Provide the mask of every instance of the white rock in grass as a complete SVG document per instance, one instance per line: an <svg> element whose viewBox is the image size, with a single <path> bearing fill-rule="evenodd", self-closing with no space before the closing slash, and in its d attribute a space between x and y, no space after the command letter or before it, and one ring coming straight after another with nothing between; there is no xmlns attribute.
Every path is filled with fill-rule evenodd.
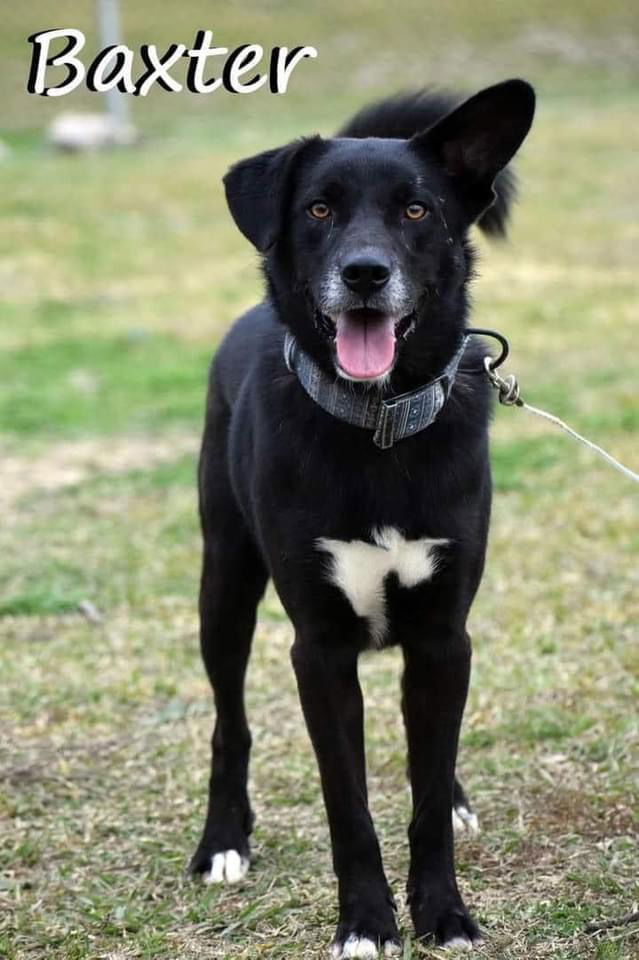
<svg viewBox="0 0 639 960"><path fill-rule="evenodd" d="M96 151L110 147L132 145L138 138L134 127L129 124L122 124L106 114L94 113L65 112L58 115L49 126L46 139L55 147L62 150L77 152L86 151Z"/></svg>

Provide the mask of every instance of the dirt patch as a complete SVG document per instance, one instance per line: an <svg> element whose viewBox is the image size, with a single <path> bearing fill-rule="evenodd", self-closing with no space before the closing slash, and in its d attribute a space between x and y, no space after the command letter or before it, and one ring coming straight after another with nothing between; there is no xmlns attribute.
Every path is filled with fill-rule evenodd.
<svg viewBox="0 0 639 960"><path fill-rule="evenodd" d="M0 511L5 511L13 506L23 497L38 491L49 492L80 483L93 474L121 474L135 469L151 467L164 462L169 462L187 453L196 453L199 439L193 433L173 432L161 437L127 436L96 438L56 444L42 454L33 457L10 455L2 456L2 484L0 488Z"/></svg>
<svg viewBox="0 0 639 960"><path fill-rule="evenodd" d="M578 790L564 789L551 792L538 797L528 823L531 832L553 838L558 838L567 834L576 834L605 843L607 839L620 836L632 836L636 831L636 822L631 807L617 800L607 805L600 795L589 795Z"/></svg>

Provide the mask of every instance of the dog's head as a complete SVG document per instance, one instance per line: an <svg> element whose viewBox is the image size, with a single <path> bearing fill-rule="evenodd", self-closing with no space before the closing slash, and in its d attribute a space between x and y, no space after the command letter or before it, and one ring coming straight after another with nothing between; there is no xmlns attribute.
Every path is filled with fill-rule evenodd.
<svg viewBox="0 0 639 960"><path fill-rule="evenodd" d="M228 203L239 229L264 256L270 291L283 317L306 349L346 379L381 383L414 352L422 356L429 339L454 342L464 321L464 288L469 271L466 231L495 200L494 179L514 155L530 128L534 109L533 89L523 81L512 80L481 91L427 130L408 139L307 138L237 163L224 178Z"/></svg>

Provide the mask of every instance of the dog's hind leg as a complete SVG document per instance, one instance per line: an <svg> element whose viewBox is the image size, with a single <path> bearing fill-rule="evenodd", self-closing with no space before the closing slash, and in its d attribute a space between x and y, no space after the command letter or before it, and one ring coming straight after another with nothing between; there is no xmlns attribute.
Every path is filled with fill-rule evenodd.
<svg viewBox="0 0 639 960"><path fill-rule="evenodd" d="M256 617L256 608L266 585L267 571L232 495L224 460L224 450L215 450L215 442L205 439L200 471L200 493L204 546L200 596L200 628L202 656L213 691L216 709L216 719L212 741L212 766L209 788L208 812L202 837L190 865L190 871L210 883L237 882L246 874L249 862L249 837L253 820L247 789L248 768L251 739L244 705L244 682Z"/></svg>
<svg viewBox="0 0 639 960"><path fill-rule="evenodd" d="M456 777L454 783L453 796L452 817L453 829L456 836L461 835L467 835L476 836L479 832L479 821L477 816L473 809L464 789L460 781ZM410 769L407 767L408 787L410 792Z"/></svg>

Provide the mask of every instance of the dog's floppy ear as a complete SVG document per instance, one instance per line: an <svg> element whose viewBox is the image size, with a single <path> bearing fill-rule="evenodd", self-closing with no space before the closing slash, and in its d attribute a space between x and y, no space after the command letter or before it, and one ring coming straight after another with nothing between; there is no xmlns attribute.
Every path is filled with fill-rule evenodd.
<svg viewBox="0 0 639 960"><path fill-rule="evenodd" d="M467 100L425 132L413 138L410 143L417 149L435 156L454 183L463 205L472 221L478 218L495 199L493 183L497 175L510 161L528 133L534 116L535 96L533 88L524 80L512 79L487 88Z"/></svg>
<svg viewBox="0 0 639 960"><path fill-rule="evenodd" d="M279 148L269 150L241 161L232 166L224 178L226 197L230 211L240 231L261 252L265 252L273 245L280 231L288 183L294 165L304 147L308 144L309 140L299 140Z"/></svg>

